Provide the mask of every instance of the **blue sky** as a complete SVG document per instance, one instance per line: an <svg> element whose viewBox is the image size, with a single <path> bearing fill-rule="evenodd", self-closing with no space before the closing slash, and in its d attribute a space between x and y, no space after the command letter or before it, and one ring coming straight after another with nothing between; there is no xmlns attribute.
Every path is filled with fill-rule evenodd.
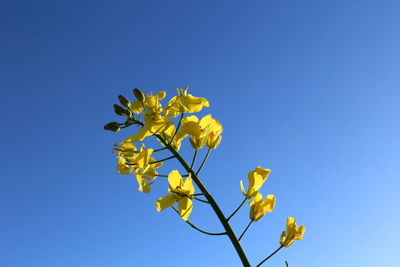
<svg viewBox="0 0 400 267"><path fill-rule="evenodd" d="M12 267L61 266L172 266L176 264L194 266L241 266L228 238L204 236L190 228L169 209L158 214L154 207L155 200L166 193L166 185L160 182L149 195L138 192L134 176L121 176L115 169L115 159L111 152L112 145L135 131L134 127L116 134L102 130L104 123L115 120L112 109L119 93L131 97L131 89L135 87L150 91L166 90L169 98L175 94L174 88L189 85L192 95L206 97L212 106L198 115L213 114L224 126L223 140L219 148L213 151L201 177L227 215L242 201L238 181L258 165L273 170L261 193L277 195L276 210L253 225L241 243L251 262L256 264L276 248L287 216L293 216L308 229L303 240L282 251L264 266L283 266L286 259L292 267L349 266L398 266L400 262L398 251L399 229L398 201L400 145L399 136L400 64L399 1L305 1L2 1L0 11L0 75L2 127L1 135L0 222L0 265ZM220 231L221 227L210 209L197 202L190 220L208 231ZM234 228L239 234L248 222L248 207L232 219ZM187 158L192 156L190 149L182 148ZM171 162L165 170L177 168L177 163Z"/></svg>

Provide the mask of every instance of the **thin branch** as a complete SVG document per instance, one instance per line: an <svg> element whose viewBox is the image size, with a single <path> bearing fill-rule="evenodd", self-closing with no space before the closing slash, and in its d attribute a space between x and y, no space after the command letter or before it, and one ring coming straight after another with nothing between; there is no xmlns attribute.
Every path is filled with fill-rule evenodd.
<svg viewBox="0 0 400 267"><path fill-rule="evenodd" d="M199 174L204 165L208 158L211 151L211 149L208 149L208 150L205 157L198 170L196 173L196 176Z"/></svg>
<svg viewBox="0 0 400 267"><path fill-rule="evenodd" d="M226 235L226 232L220 233L212 233L204 231L197 227L192 223L188 220L184 222L186 222L186 223L196 230L204 234L217 236L218 235ZM179 211L174 207L172 207L177 214L179 215Z"/></svg>
<svg viewBox="0 0 400 267"><path fill-rule="evenodd" d="M175 156L171 156L169 157L161 160L153 161L155 162L151 162L148 164L153 164L161 162L166 161L170 159L175 158Z"/></svg>
<svg viewBox="0 0 400 267"><path fill-rule="evenodd" d="M255 220L251 220L250 222L242 233L238 239L240 242L241 239L247 231L251 225L254 221Z"/></svg>
<svg viewBox="0 0 400 267"><path fill-rule="evenodd" d="M195 197L193 197L194 199L199 201L205 203L209 204L209 202L205 200Z"/></svg>
<svg viewBox="0 0 400 267"><path fill-rule="evenodd" d="M195 151L192 161L190 168L193 169L197 156L198 152L198 150L195 150Z"/></svg>
<svg viewBox="0 0 400 267"><path fill-rule="evenodd" d="M245 198L242 202L237 208L227 219L228 222L237 212L238 212L245 202L246 202L247 198L245 196Z"/></svg>
<svg viewBox="0 0 400 267"><path fill-rule="evenodd" d="M289 267L289 265L287 261L285 261L285 263L286 267Z"/></svg>
<svg viewBox="0 0 400 267"><path fill-rule="evenodd" d="M284 247L282 246L281 246L273 252L266 258L257 265L256 267L259 267L260 266L275 254L282 248Z"/></svg>
<svg viewBox="0 0 400 267"><path fill-rule="evenodd" d="M162 147L164 148L161 148L153 150L153 153L156 152L162 151L167 149L167 147Z"/></svg>

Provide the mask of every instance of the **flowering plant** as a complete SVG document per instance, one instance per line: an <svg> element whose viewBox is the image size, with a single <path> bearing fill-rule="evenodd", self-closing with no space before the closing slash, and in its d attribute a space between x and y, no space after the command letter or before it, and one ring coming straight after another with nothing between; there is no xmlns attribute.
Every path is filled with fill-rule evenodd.
<svg viewBox="0 0 400 267"><path fill-rule="evenodd" d="M115 104L114 109L117 115L125 117L125 123L112 122L105 125L104 129L116 132L135 124L141 128L135 134L125 138L122 142L115 145L113 151L117 157L117 169L120 174L127 175L133 174L136 178L139 191L146 193L151 192L151 186L160 177L168 177L168 194L157 199L155 205L157 212L169 208L174 209L177 213L188 225L204 234L211 235L226 235L233 245L244 266L251 266L241 245L240 241L253 222L258 222L265 214L274 211L276 199L274 195L267 195L264 199L259 191L271 172L271 170L258 166L248 173L248 186L246 190L242 180L239 185L245 198L233 213L226 217L213 197L204 185L199 175L211 151L217 148L221 142L223 129L221 123L210 115L205 116L200 119L194 115L186 116L185 115L201 111L205 107L210 107L207 99L190 95L187 87L183 89L177 89L177 95L168 101L164 108L160 101L166 97L166 92L162 91L156 94L149 93L145 94L139 89L133 89L135 101L131 101L121 95L118 96L121 105ZM200 201L210 205L224 228L224 232L218 233L211 233L203 230L194 225L189 219L195 201ZM296 226L296 220L288 216L286 224L286 229L281 235L279 247L256 266L260 266L270 258L282 248L291 246L295 240L301 240L305 231L305 226ZM250 208L249 215L250 222L238 238L228 222L248 200ZM178 170L171 170L168 175L159 173L158 170L167 160L176 159L187 173L182 175ZM190 165L179 152L183 140L188 137L195 154ZM156 138L162 147L156 149L148 148L142 143L139 150L135 143L141 142L148 138ZM207 152L198 169L194 168L198 153L197 152L207 146ZM155 153L164 150L170 151L171 156L158 160L153 157ZM179 116L177 122L172 121Z"/></svg>

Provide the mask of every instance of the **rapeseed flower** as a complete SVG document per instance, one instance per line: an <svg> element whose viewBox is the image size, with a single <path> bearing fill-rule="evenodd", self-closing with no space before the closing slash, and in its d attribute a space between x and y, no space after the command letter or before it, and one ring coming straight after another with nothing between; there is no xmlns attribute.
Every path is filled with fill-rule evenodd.
<svg viewBox="0 0 400 267"><path fill-rule="evenodd" d="M170 117L175 117L181 113L192 113L201 111L203 107L209 107L209 103L207 99L199 97L192 96L192 95L187 93L188 87L184 89L180 89L176 88L178 95L172 98L167 105L165 109L165 114Z"/></svg>
<svg viewBox="0 0 400 267"><path fill-rule="evenodd" d="M251 220L256 221L260 220L267 212L272 212L274 208L276 200L276 197L273 195L268 195L263 201L263 197L261 193L257 193L257 194L254 198L249 204L251 208L250 209L250 216L249 216Z"/></svg>
<svg viewBox="0 0 400 267"><path fill-rule="evenodd" d="M264 169L259 166L255 168L255 170L248 173L248 178L249 184L247 192L245 191L242 180L240 181L240 185L242 192L247 199L251 199L251 198L255 197L261 187L268 177L271 171L270 169Z"/></svg>
<svg viewBox="0 0 400 267"><path fill-rule="evenodd" d="M296 222L295 218L291 217L287 217L286 227L286 231L283 231L280 240L280 244L285 247L287 247L291 246L294 241L297 240L302 240L303 236L305 232L305 227L303 226L296 226Z"/></svg>
<svg viewBox="0 0 400 267"><path fill-rule="evenodd" d="M177 170L172 170L168 176L169 189L168 189L170 193L163 197L159 198L156 202L156 208L158 212L172 206L178 201L178 211L183 220L187 221L189 216L192 211L193 205L192 200L194 191L194 187L192 183L192 180L190 175L184 180Z"/></svg>

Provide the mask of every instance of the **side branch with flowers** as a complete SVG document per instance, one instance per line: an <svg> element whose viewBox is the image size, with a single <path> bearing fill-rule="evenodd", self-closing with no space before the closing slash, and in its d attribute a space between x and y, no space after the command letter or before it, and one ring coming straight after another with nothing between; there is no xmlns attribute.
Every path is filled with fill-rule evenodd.
<svg viewBox="0 0 400 267"><path fill-rule="evenodd" d="M141 127L134 135L128 137L120 143L115 145L113 151L117 156L117 170L124 175L134 174L138 183L138 190L148 194L151 190L151 185L160 177L168 177L168 194L158 199L155 204L157 212L169 208L174 209L187 224L199 232L210 235L227 235L244 266L251 266L243 249L240 242L252 223L260 220L265 214L274 210L276 199L274 195L267 195L264 199L259 191L271 172L271 169L264 169L259 166L248 173L248 186L247 191L240 180L240 187L245 199L232 214L226 217L199 177L199 174L213 149L217 148L221 141L223 129L221 123L210 115L204 116L201 120L194 115L186 116L185 115L201 111L205 107L210 107L207 99L188 94L188 88L184 89L177 89L178 94L170 99L164 109L160 101L166 97L166 92L162 91L156 94L145 94L139 89L133 90L136 101L131 101L121 95L118 96L121 105L115 104L113 109L117 115L125 117L125 123L112 122L105 125L104 129L116 132L133 125ZM189 221L189 217L193 209L193 201L199 201L210 205L224 228L224 232L218 233L212 233L202 230ZM256 266L260 266L276 253L283 247L288 247L296 240L301 240L305 231L305 226L296 226L296 220L289 216L286 223L286 230L282 233L279 247ZM249 201L250 211L250 222L238 238L228 222L247 201ZM187 173L182 175L178 170L171 170L168 175L158 173L157 169L164 165L166 161L176 159ZM190 145L195 150L190 165L179 152L183 140L189 136ZM148 148L142 143L139 150L134 144L152 137L156 138L163 147L156 149ZM207 152L198 169L194 168L198 153L205 145L207 148ZM154 153L168 150L171 155L165 158L157 160L153 157ZM176 127L173 120L178 117Z"/></svg>

